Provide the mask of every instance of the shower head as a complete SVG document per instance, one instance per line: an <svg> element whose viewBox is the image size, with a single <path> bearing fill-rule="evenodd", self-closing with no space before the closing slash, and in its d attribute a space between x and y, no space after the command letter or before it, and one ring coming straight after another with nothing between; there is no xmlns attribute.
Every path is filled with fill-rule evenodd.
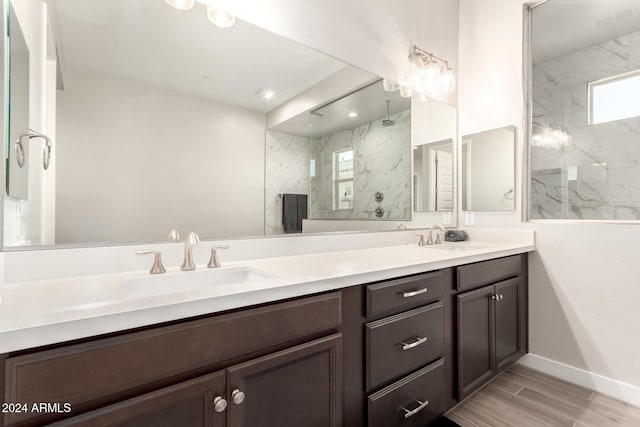
<svg viewBox="0 0 640 427"><path fill-rule="evenodd" d="M396 121L390 119L390 100L388 100L386 101L387 105L387 118L381 121L382 125L382 126L387 127L392 126L396 124Z"/></svg>

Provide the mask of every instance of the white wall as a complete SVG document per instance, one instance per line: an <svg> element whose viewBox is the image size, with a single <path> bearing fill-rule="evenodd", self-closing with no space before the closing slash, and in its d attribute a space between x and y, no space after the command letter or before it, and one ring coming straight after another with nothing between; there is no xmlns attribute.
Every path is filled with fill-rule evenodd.
<svg viewBox="0 0 640 427"><path fill-rule="evenodd" d="M57 243L82 242L163 240L171 229L178 229L183 236L195 230L201 237L262 235L264 231L264 164L265 118L264 114L106 76L86 75L74 72L73 79L66 82L65 90L58 93L58 112Z"/></svg>
<svg viewBox="0 0 640 427"><path fill-rule="evenodd" d="M232 13L244 20L294 40L377 75L397 81L403 76L410 47L414 44L448 60L457 73L458 45L457 41L458 23L458 0L352 0L348 1L340 0L306 1L294 0L208 0L208 2ZM436 96L452 105L456 102L456 94Z"/></svg>
<svg viewBox="0 0 640 427"><path fill-rule="evenodd" d="M632 385L640 386L640 371L637 360L640 348L640 311L637 307L640 296L638 257L640 250L640 227L636 225L539 223L521 224L520 194L516 194L517 211L498 213L475 213L476 226L518 226L535 228L537 252L530 257L530 353ZM461 135L473 133L512 124L518 127L518 159L521 159L523 111L522 68L523 0L460 0L460 65L459 106ZM521 167L517 167L517 189L520 188Z"/></svg>

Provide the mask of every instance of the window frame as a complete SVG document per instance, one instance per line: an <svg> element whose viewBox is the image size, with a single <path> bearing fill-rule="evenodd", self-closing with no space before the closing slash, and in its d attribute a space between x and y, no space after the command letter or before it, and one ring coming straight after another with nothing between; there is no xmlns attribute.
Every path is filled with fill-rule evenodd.
<svg viewBox="0 0 640 427"><path fill-rule="evenodd" d="M587 125L590 126L601 124L609 123L620 120L624 120L637 117L640 117L640 114L596 123L593 122L594 107L593 88L596 87L625 80L634 77L640 77L640 68L635 70L629 71L612 76L592 81L587 83Z"/></svg>
<svg viewBox="0 0 640 427"><path fill-rule="evenodd" d="M333 159L332 188L332 211L344 211L353 210L353 203L355 192L353 186L355 172L354 171L355 151L353 147L348 147L333 152ZM340 178L339 161L340 153L352 151L352 173L350 178ZM339 187L341 183L346 183L351 181L352 185L352 189L351 208L340 208L339 206L340 200Z"/></svg>

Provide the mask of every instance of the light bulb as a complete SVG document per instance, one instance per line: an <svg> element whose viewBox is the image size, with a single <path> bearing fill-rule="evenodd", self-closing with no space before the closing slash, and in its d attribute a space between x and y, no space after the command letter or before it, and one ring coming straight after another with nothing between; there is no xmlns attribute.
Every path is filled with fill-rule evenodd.
<svg viewBox="0 0 640 427"><path fill-rule="evenodd" d="M437 61L433 57L425 67L424 72L424 76L426 89L430 90L434 90L439 86L441 78L441 68Z"/></svg>
<svg viewBox="0 0 640 427"><path fill-rule="evenodd" d="M407 68L405 72L403 85L409 87L413 87L419 84L423 79L423 62L418 57L414 56L409 56L409 62Z"/></svg>
<svg viewBox="0 0 640 427"><path fill-rule="evenodd" d="M179 10L188 10L194 7L195 0L165 0L165 4L166 3L172 7Z"/></svg>
<svg viewBox="0 0 640 427"><path fill-rule="evenodd" d="M443 72L440 83L441 89L444 94L449 94L454 92L456 87L456 80L453 71L450 67L447 67L445 71Z"/></svg>
<svg viewBox="0 0 640 427"><path fill-rule="evenodd" d="M409 88L404 86L401 86L400 89L400 93L401 97L405 97L406 98L411 97L413 93L412 89Z"/></svg>
<svg viewBox="0 0 640 427"><path fill-rule="evenodd" d="M207 5L207 15L209 20L215 25L221 28L227 28L233 26L235 23L236 17L226 12L216 8L210 5Z"/></svg>
<svg viewBox="0 0 640 427"><path fill-rule="evenodd" d="M428 97L423 93L418 92L414 92L413 95L412 99L419 103L422 103L427 101Z"/></svg>
<svg viewBox="0 0 640 427"><path fill-rule="evenodd" d="M383 79L383 87L386 92L393 92L399 90L400 86L396 83L392 81L387 79Z"/></svg>

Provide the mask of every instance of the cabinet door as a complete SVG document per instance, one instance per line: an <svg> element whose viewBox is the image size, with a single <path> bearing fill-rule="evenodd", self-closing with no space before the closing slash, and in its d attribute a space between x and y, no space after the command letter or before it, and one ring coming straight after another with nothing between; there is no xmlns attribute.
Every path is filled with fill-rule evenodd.
<svg viewBox="0 0 640 427"><path fill-rule="evenodd" d="M227 368L227 394L229 401L227 412L227 422L230 427L315 427L342 426L342 334L340 333Z"/></svg>
<svg viewBox="0 0 640 427"><path fill-rule="evenodd" d="M494 374L494 323L493 308L494 286L488 286L476 290L457 295L458 357L458 392L461 400L466 397Z"/></svg>
<svg viewBox="0 0 640 427"><path fill-rule="evenodd" d="M513 361L521 356L520 340L522 316L520 312L521 286L521 280L516 278L495 284L495 292L498 298L495 301L495 347L497 370L499 372Z"/></svg>
<svg viewBox="0 0 640 427"><path fill-rule="evenodd" d="M214 401L217 397L224 398L225 386L225 371L220 371L162 389L53 424L54 426L93 427L111 426L126 427L153 426L158 427L225 427L225 412L215 412Z"/></svg>

